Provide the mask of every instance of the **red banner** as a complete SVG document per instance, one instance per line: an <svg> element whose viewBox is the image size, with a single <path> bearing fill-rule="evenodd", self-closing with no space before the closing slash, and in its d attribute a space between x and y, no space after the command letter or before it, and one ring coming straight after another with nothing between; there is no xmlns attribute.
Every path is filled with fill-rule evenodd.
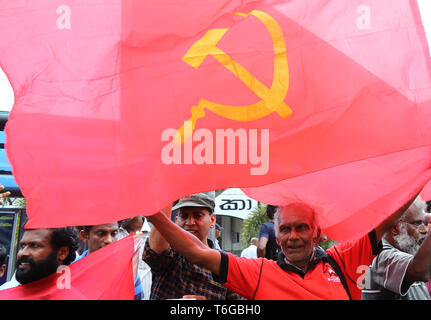
<svg viewBox="0 0 431 320"><path fill-rule="evenodd" d="M13 288L0 291L0 300L134 300L134 295L133 260L135 242L133 236L129 236L112 244L106 246L61 269L52 275L37 281Z"/></svg>

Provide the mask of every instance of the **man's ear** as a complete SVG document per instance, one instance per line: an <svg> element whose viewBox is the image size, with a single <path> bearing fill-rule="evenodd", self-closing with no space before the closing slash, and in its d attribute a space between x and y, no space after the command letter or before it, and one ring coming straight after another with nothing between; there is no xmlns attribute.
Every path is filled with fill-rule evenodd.
<svg viewBox="0 0 431 320"><path fill-rule="evenodd" d="M393 236L395 236L399 234L400 232L401 224L400 222L396 222L390 230L390 234Z"/></svg>
<svg viewBox="0 0 431 320"><path fill-rule="evenodd" d="M0 277L2 277L6 269L6 264L4 264L0 266Z"/></svg>
<svg viewBox="0 0 431 320"><path fill-rule="evenodd" d="M314 230L313 238L314 244L317 245L319 244L321 237L321 229L319 225L315 231Z"/></svg>
<svg viewBox="0 0 431 320"><path fill-rule="evenodd" d="M211 223L210 228L214 228L216 223L216 214L213 213L210 217L211 221Z"/></svg>
<svg viewBox="0 0 431 320"><path fill-rule="evenodd" d="M87 242L88 242L88 233L84 230L79 230L79 237L82 241Z"/></svg>
<svg viewBox="0 0 431 320"><path fill-rule="evenodd" d="M61 247L60 247L57 253L57 259L60 265L62 265L64 261L69 255L70 251L69 252L69 247L65 246Z"/></svg>

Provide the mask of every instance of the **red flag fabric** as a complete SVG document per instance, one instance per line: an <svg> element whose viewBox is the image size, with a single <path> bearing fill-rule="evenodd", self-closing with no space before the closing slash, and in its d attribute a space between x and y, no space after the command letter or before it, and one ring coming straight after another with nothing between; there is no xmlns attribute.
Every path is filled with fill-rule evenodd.
<svg viewBox="0 0 431 320"><path fill-rule="evenodd" d="M332 239L338 241L355 240L372 230L419 192L431 178L431 147L425 147L360 161L290 179L262 187L242 189L247 195L264 203L276 205L283 205L291 202L304 201L312 206L318 212L320 225L323 233Z"/></svg>
<svg viewBox="0 0 431 320"><path fill-rule="evenodd" d="M133 266L134 246L135 243L134 236L131 235L116 242L101 248L94 252L67 266L46 278L24 285L9 289L0 291L0 299L3 300L134 300L134 288Z"/></svg>
<svg viewBox="0 0 431 320"><path fill-rule="evenodd" d="M421 192L420 196L423 201L431 201L431 181L426 184Z"/></svg>
<svg viewBox="0 0 431 320"><path fill-rule="evenodd" d="M46 227L101 224L139 214L150 215L183 195L231 187L254 187L414 149L431 146L430 102L431 94L429 53L416 1L408 0L317 0L313 1L291 0L226 1L176 0L159 1L153 0L79 0L68 3L57 0L0 2L0 64L9 78L16 98L6 129L7 138L6 147L16 180L27 200L29 218L28 227Z"/></svg>

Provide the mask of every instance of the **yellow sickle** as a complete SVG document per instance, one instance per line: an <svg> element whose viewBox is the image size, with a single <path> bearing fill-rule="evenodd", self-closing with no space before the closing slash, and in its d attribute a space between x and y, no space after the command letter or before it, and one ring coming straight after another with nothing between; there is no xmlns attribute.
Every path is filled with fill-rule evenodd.
<svg viewBox="0 0 431 320"><path fill-rule="evenodd" d="M266 27L268 31L271 35L274 49L274 73L271 88L266 87L247 70L235 61L227 54L216 46L217 44L229 29L211 29L199 40L195 42L184 56L182 60L197 70L209 54L240 79L249 88L258 96L262 99L255 104L244 106L232 106L222 105L203 99L200 100L198 105L191 108L192 117L188 120L192 125L192 130L184 130L184 125L179 129L174 140L174 144L182 144L191 136L195 128L197 120L205 116L204 109L207 109L223 117L237 121L250 121L259 119L276 111L283 118L289 117L293 112L284 101L289 87L289 72L286 51L286 47L282 30L278 23L269 14L256 10L252 10L249 14L237 13L235 14L245 17L252 15L259 19Z"/></svg>

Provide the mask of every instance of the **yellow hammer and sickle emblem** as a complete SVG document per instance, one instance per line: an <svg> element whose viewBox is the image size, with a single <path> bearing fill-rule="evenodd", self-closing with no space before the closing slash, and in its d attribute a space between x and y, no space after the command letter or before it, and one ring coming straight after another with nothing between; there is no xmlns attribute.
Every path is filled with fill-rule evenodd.
<svg viewBox="0 0 431 320"><path fill-rule="evenodd" d="M200 100L198 105L191 108L191 117L188 121L192 123L192 128L191 132L185 132L184 125L179 129L173 143L180 144L185 142L191 135L196 125L197 120L205 116L204 109L207 109L223 117L237 121L250 121L259 119L276 111L283 118L289 117L293 112L284 101L289 87L289 72L286 51L286 47L282 30L277 21L265 12L254 10L248 14L238 13L235 14L245 17L254 16L260 20L266 27L272 38L274 50L274 68L273 79L271 88L266 87L247 70L235 61L227 54L216 46L223 36L230 29L211 29L199 40L195 42L184 56L182 60L197 70L209 54L235 75L249 88L258 96L262 99L255 104L246 106L230 106L222 105L203 99Z"/></svg>

